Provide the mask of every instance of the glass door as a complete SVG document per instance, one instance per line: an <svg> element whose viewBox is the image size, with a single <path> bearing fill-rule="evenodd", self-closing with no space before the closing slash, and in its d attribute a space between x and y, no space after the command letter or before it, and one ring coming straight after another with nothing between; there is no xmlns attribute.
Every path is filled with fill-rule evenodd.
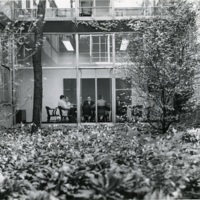
<svg viewBox="0 0 200 200"><path fill-rule="evenodd" d="M112 111L111 113L112 107L111 108L112 102L112 89L111 78L97 78L97 96L98 94L97 106L96 111L97 109L97 114L96 119L97 117L97 122L111 122L112 120Z"/></svg>
<svg viewBox="0 0 200 200"><path fill-rule="evenodd" d="M95 123L96 122L111 122L112 120L112 89L111 78L82 78L81 81L81 122Z"/></svg>
<svg viewBox="0 0 200 200"><path fill-rule="evenodd" d="M93 78L82 78L81 81L81 122L95 122L95 104L96 100L95 89L95 79Z"/></svg>
<svg viewBox="0 0 200 200"><path fill-rule="evenodd" d="M71 107L68 112L69 123L76 123L77 121L77 100L76 96L77 90L76 84L76 80L75 78L73 79L63 79L64 92L63 92L65 97L67 98L68 102L70 102Z"/></svg>

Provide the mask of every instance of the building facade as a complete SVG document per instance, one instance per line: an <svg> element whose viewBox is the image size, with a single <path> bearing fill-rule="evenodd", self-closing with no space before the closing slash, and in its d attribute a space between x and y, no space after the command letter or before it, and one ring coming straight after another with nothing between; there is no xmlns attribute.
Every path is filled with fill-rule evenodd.
<svg viewBox="0 0 200 200"><path fill-rule="evenodd" d="M127 80L123 71L118 69L128 62L126 54L126 50L129 43L127 35L134 34L127 26L126 20L143 17L151 17L162 14L165 7L156 0L149 1L109 0L47 0L45 19L42 57L43 77L43 102L42 121L46 123L47 117L46 106L53 108L57 107L60 95L63 94L68 97L74 109L74 118L73 122L83 123L83 104L89 95L95 103L94 110L94 118L92 122L98 122L98 107L96 103L101 94L106 101L108 106L106 110L107 116L106 122L117 122L117 108L116 101L119 95L121 101L126 107L139 106L144 104L132 88L131 81ZM21 118L16 121L21 121L32 122L33 93L33 84L34 82L32 60L32 50L34 38L30 32L21 46L19 40L15 43L15 51L13 54L13 66L15 73L13 77L15 84L12 89L17 92L15 94L15 110L20 112ZM30 24L33 23L37 16L37 0L17 0L12 2L11 7L12 11L10 16L11 20L23 21ZM20 38L16 34L14 38ZM126 114L129 112L126 108Z"/></svg>
<svg viewBox="0 0 200 200"><path fill-rule="evenodd" d="M12 88L12 70L13 62L12 64L11 46L11 42L7 36L3 33L4 28L5 28L7 23L11 21L11 10L10 3L6 1L0 1L0 127L1 125L9 127L13 124L13 109Z"/></svg>

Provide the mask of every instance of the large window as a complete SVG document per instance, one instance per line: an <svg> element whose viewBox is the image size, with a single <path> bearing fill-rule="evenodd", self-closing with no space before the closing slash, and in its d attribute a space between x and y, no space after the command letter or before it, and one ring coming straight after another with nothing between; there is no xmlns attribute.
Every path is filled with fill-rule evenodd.
<svg viewBox="0 0 200 200"><path fill-rule="evenodd" d="M131 80L125 79L121 79L117 78L116 81L116 96L120 96L121 101L125 103L126 105L130 105L132 101L132 93L131 84Z"/></svg>
<svg viewBox="0 0 200 200"><path fill-rule="evenodd" d="M22 35L15 35L15 45L16 43L15 53L14 58L15 56L15 64L16 64L21 67L31 67L32 65L32 56L34 52L34 48L33 50L34 44L34 35L26 34Z"/></svg>
<svg viewBox="0 0 200 200"><path fill-rule="evenodd" d="M140 36L134 32L132 33L128 32L130 33L116 33L115 38L115 53L116 63L127 63L131 62L132 55L132 51L137 51L137 48L134 48L135 43L138 46L143 46L142 36ZM137 52L140 53L142 52ZM134 45L133 44L134 41Z"/></svg>
<svg viewBox="0 0 200 200"><path fill-rule="evenodd" d="M131 80L125 79L121 79L117 78L116 81L116 120L117 122L123 120L121 121L126 120L128 110L128 106L132 104L132 93L131 84Z"/></svg>
<svg viewBox="0 0 200 200"><path fill-rule="evenodd" d="M92 36L92 57L94 62L111 62L112 60L112 47L111 36L109 35L103 36L105 35L99 35L95 36L96 35Z"/></svg>
<svg viewBox="0 0 200 200"><path fill-rule="evenodd" d="M71 104L71 109L70 107L68 115L69 119L69 122L72 123L73 123L77 122L77 103L76 96L77 98L76 94L77 90L75 89L77 88L76 84L76 80L75 78L73 79L63 79L63 84L64 90L63 94L67 97L68 97L68 99Z"/></svg>
<svg viewBox="0 0 200 200"><path fill-rule="evenodd" d="M81 103L81 115L82 113L81 121L84 122L111 122L112 120L111 116L112 116L111 110L112 106L112 95L111 90L112 86L110 78L84 78L82 79L81 80L81 98L82 96Z"/></svg>
<svg viewBox="0 0 200 200"><path fill-rule="evenodd" d="M129 57L128 54L128 49L130 41L130 34L128 33L117 33L115 36L115 48L116 60L117 64L119 61L120 63L123 62L128 62Z"/></svg>
<svg viewBox="0 0 200 200"><path fill-rule="evenodd" d="M11 103L10 87L11 86L10 73L10 69L8 67L2 66L0 68L0 103Z"/></svg>
<svg viewBox="0 0 200 200"><path fill-rule="evenodd" d="M104 62L102 63L109 62L107 63L112 62L113 58L112 52L113 48L112 41L112 35L110 34L101 34L91 35L87 34L89 35L80 35L79 38L79 62L82 63L99 63Z"/></svg>
<svg viewBox="0 0 200 200"><path fill-rule="evenodd" d="M1 40L0 46L1 50L0 48L1 60L1 64L7 66L9 64L10 58L9 50L10 44L9 37L8 37L4 35L3 36L0 40Z"/></svg>
<svg viewBox="0 0 200 200"><path fill-rule="evenodd" d="M68 35L64 34L44 34L43 40L42 57L42 66L45 67L66 67L75 68L76 66L76 62L75 35L71 34ZM17 48L15 50L16 64L21 67L32 67L32 56L34 53L34 35L28 35L20 36L20 37L16 35L15 39L16 45ZM3 57L6 58L6 56Z"/></svg>
<svg viewBox="0 0 200 200"><path fill-rule="evenodd" d="M10 65L11 59L10 51L11 43L8 36L3 35L2 36L0 39L0 60L1 58L0 64L1 62L0 69L0 103L10 103L11 99L10 90L11 83L10 76L10 69L8 66Z"/></svg>
<svg viewBox="0 0 200 200"><path fill-rule="evenodd" d="M44 37L43 49L42 56L42 61L43 67L52 67L50 66L57 67L74 67L75 69L76 65L75 66L76 59L76 51L75 46L76 48L75 41L75 35L69 34L71 35L61 34L45 34Z"/></svg>

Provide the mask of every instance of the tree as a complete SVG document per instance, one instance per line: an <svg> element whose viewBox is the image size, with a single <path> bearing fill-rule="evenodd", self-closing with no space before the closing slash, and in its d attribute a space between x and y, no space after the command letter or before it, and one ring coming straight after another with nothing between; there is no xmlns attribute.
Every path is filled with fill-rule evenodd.
<svg viewBox="0 0 200 200"><path fill-rule="evenodd" d="M37 14L37 18L34 29L35 38L34 39L34 53L33 58L34 78L34 92L33 111L33 121L34 125L32 127L32 132L34 132L41 126L42 114L42 101L43 95L42 76L42 68L41 59L43 40L43 31L45 12L46 4L46 0L40 0L38 6Z"/></svg>
<svg viewBox="0 0 200 200"><path fill-rule="evenodd" d="M41 125L42 115L42 70L41 59L43 40L43 31L45 12L46 4L46 0L39 0L37 12L37 19L31 22L21 21L15 21L7 20L4 28L1 33L1 43L3 40L2 47L2 56L6 61L5 65L8 65L8 68L13 71L12 75L12 79L10 79L8 83L4 83L7 85L12 81L13 86L12 91L13 89L12 103L14 108L17 106L14 92L15 90L15 85L20 84L15 81L15 73L18 69L13 66L16 64L10 55L12 54L13 58L16 58L18 64L24 63L22 64L30 65L31 60L29 59L32 57L34 72L34 92L33 115L33 122L34 126L32 128L33 132L37 130ZM34 39L32 42L31 34L34 33ZM6 5L13 2L10 2L8 0ZM26 53L26 55L23 55L24 50ZM13 116L17 113L13 112ZM13 67L10 66L12 63ZM6 7L4 4L2 6Z"/></svg>
<svg viewBox="0 0 200 200"><path fill-rule="evenodd" d="M132 63L131 67L128 67L128 71L133 80L134 86L138 88L139 94L146 94L142 96L149 102L147 120L152 126L163 133L167 131L169 127L172 123L177 121L177 117L184 111L188 102L194 93L193 88L193 83L195 71L198 64L197 56L198 52L198 45L195 37L196 25L196 12L191 5L185 1L172 1L165 10L165 16L160 16L145 20L139 20L133 24L131 24L134 34L129 36L130 44L129 42L128 52L129 58Z"/></svg>

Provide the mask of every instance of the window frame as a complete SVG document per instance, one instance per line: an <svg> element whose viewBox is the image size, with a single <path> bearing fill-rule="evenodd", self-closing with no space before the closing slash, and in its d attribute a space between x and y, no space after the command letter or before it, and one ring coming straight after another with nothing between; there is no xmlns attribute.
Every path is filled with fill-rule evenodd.
<svg viewBox="0 0 200 200"><path fill-rule="evenodd" d="M1 81L0 86L0 104L12 104L11 99L11 72L10 68L4 65L1 65L0 67L0 71L1 73L0 74L1 78L0 76Z"/></svg>

